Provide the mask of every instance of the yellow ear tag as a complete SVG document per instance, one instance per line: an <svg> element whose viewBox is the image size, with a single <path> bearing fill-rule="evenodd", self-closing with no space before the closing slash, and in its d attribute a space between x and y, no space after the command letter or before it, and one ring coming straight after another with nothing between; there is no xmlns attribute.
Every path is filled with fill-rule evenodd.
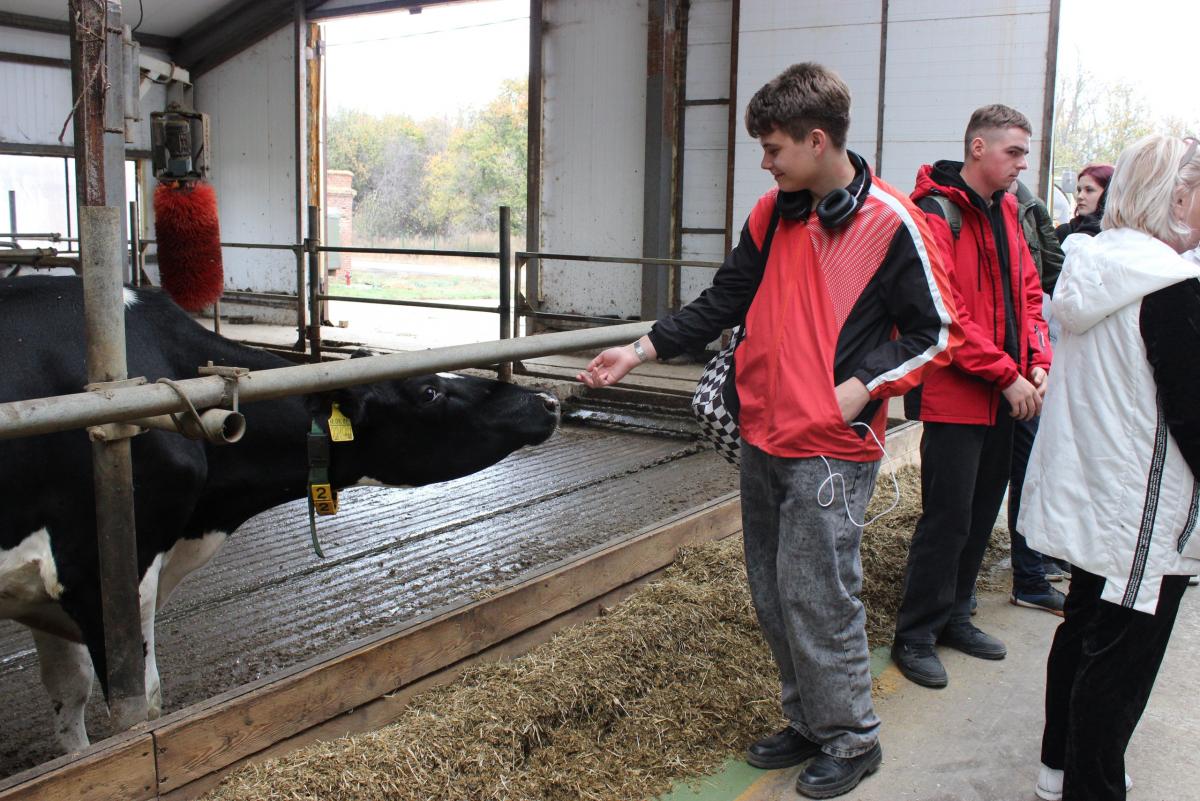
<svg viewBox="0 0 1200 801"><path fill-rule="evenodd" d="M351 422L340 410L337 403L332 404L332 411L328 421L331 440L337 442L353 441L354 435Z"/></svg>

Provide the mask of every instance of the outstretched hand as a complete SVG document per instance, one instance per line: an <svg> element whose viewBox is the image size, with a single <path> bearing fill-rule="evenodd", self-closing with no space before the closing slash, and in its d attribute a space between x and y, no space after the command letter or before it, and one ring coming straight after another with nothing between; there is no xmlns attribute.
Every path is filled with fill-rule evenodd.
<svg viewBox="0 0 1200 801"><path fill-rule="evenodd" d="M621 346L606 349L594 358L583 371L577 374L577 379L589 387L596 388L616 384L635 367L641 362L631 346Z"/></svg>

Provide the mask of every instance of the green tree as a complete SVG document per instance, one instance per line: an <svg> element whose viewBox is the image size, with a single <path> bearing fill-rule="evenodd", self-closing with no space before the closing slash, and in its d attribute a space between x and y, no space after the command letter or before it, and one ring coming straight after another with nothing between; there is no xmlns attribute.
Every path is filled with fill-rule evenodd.
<svg viewBox="0 0 1200 801"><path fill-rule="evenodd" d="M1122 150L1142 137L1155 132L1178 135L1198 128L1176 117L1158 117L1134 87L1123 81L1105 81L1088 70L1077 67L1060 72L1055 96L1055 120L1053 150L1054 173L1057 177L1065 171L1075 172L1092 162L1115 163Z"/></svg>
<svg viewBox="0 0 1200 801"><path fill-rule="evenodd" d="M445 150L432 158L424 183L430 209L434 217L446 225L445 233L457 233L495 230L498 224L498 207L504 205L511 206L514 232L525 231L526 204L528 92L526 80L504 81L499 95L481 111L468 117L465 123L451 133Z"/></svg>

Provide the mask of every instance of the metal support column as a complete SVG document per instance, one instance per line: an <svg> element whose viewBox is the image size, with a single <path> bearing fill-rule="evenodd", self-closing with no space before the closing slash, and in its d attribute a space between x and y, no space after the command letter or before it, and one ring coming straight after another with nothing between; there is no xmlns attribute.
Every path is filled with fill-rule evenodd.
<svg viewBox="0 0 1200 801"><path fill-rule="evenodd" d="M511 280L512 254L511 207L501 205L499 213L499 337L502 341L511 338L513 329L512 312L512 284ZM502 362L498 369L498 377L501 381L512 382L513 362Z"/></svg>
<svg viewBox="0 0 1200 801"><path fill-rule="evenodd" d="M304 143L306 136L306 111L304 99L306 58L305 60L305 46L306 13L304 0L295 0L293 12L294 38L293 42L295 126L294 136L295 208L295 234L297 243L303 243L306 207L304 188ZM307 334L305 321L305 307L306 303L304 254L302 250L296 250L297 300L297 318L298 336L296 350L304 352ZM319 324L319 319L314 318L313 325Z"/></svg>
<svg viewBox="0 0 1200 801"><path fill-rule="evenodd" d="M119 84L122 73L121 2L82 2L70 2L73 92L78 101L74 117L81 260L83 278L88 380L93 384L121 381L127 378L124 305L122 281L124 254L122 215L124 203L124 119L120 92L107 90ZM118 732L146 720L144 648L141 627L130 440L118 439L93 442L93 469L103 625L110 714ZM108 200L120 196L116 205Z"/></svg>
<svg viewBox="0 0 1200 801"><path fill-rule="evenodd" d="M527 201L525 251L535 253L541 250L540 229L541 207L543 97L543 0L530 0L529 61L527 141ZM541 263L537 258L530 258L526 265L524 295L526 305L535 310L540 307ZM535 333L534 320L530 317L526 327L526 334ZM514 333L520 334L519 323Z"/></svg>
<svg viewBox="0 0 1200 801"><path fill-rule="evenodd" d="M677 224L673 211L675 153L677 133L678 87L677 30L678 0L648 0L648 59L647 68L643 231L642 256L650 258L670 258L674 241L674 229ZM668 313L671 295L670 268L659 265L643 265L642 272L641 315L642 320L658 319Z"/></svg>
<svg viewBox="0 0 1200 801"><path fill-rule="evenodd" d="M308 254L308 278L309 322L309 360L318 364L321 360L321 325L323 320L320 297L322 293L320 269L321 259L317 247L321 244L320 235L320 210L318 206L308 206L307 213L308 236L304 241L304 249Z"/></svg>

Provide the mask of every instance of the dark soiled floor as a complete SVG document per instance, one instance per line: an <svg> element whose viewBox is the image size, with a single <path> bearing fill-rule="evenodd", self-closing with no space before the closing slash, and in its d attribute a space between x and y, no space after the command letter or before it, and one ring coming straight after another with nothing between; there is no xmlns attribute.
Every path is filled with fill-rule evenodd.
<svg viewBox="0 0 1200 801"><path fill-rule="evenodd" d="M310 546L306 507L302 501L279 507L251 520L230 539L212 563L186 580L157 619L157 651L166 713L181 708L438 609L467 602L503 584L542 572L547 565L637 530L736 489L736 471L709 449L700 450L691 440L566 425L545 444L516 453L490 469L450 483L410 489L359 487L343 491L339 515L318 521L325 560L318 559ZM0 775L10 775L58 755L51 738L50 704L41 685L31 637L19 623L1 621L0 640ZM109 733L98 685L88 711L88 728L94 742Z"/></svg>

